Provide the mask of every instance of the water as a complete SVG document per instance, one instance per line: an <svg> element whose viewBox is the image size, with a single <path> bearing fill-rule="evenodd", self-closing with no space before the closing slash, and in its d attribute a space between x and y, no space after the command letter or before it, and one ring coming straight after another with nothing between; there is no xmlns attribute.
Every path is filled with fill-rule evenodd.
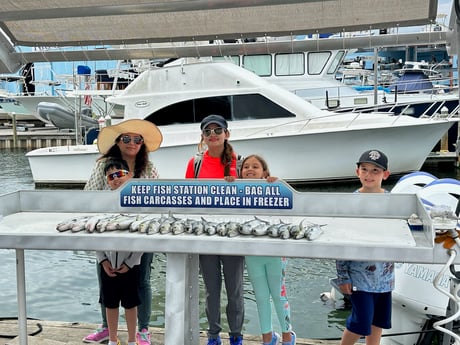
<svg viewBox="0 0 460 345"><path fill-rule="evenodd" d="M82 251L59 251L29 250L25 252L26 272L27 310L28 317L47 320L100 323L95 259L92 252ZM322 339L327 338L339 338L349 311L335 308L335 306L321 302L319 296L322 292L330 290L329 279L335 277L335 262L331 260L317 259L293 259L289 259L287 275L287 290L290 304L293 327L299 337ZM34 188L31 172L23 150L0 150L0 167L1 193L5 193ZM15 268L15 250L0 249L3 274L0 275L0 317L17 316ZM164 327L165 255L156 253L152 269L153 310L150 325L156 327ZM250 282L245 276L245 314L244 334L259 334L257 311ZM330 192L352 192L357 188L358 182L343 184L315 185L297 188L303 191ZM442 171L438 169L425 169L439 178L448 177L460 179L460 171L456 169ZM200 320L202 329L206 329L206 321L202 303L200 303ZM397 178L385 182L385 187L390 190ZM279 331L278 320L273 312L274 329ZM223 308L221 314L225 317L225 313ZM203 300L203 288L200 296ZM228 324L223 320L224 328Z"/></svg>

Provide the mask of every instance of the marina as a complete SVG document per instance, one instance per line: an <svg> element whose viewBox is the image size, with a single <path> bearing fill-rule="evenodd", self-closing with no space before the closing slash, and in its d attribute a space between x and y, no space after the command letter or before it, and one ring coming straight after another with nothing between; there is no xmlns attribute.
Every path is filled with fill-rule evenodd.
<svg viewBox="0 0 460 345"><path fill-rule="evenodd" d="M94 143L98 127L93 113L85 129L82 113L50 102L38 116L55 116L42 128L18 122L0 129L0 162L4 168L0 198L0 249L6 271L0 278L3 320L0 315L0 343L10 344L76 344L97 326L99 318L94 250L136 250L155 253L152 268L152 312L149 325L154 345L206 345L203 283L199 280L198 259L199 254L282 256L289 257L288 288L293 329L298 335L297 344L337 344L349 312L328 279L335 277L335 259L395 261L396 284L393 301L392 329L383 336L382 345L424 345L432 340L422 330L447 323L451 308L457 311L460 301L440 295L439 288L455 290L458 285L456 247L449 251L438 236L441 229L456 235L460 182L454 179L458 174L458 86L450 81L443 94L420 95L424 109L413 96L394 93L394 101L375 92L373 110L371 93L352 96L352 103L370 105L338 114L346 100L326 91L326 101L320 97L317 105L294 89L261 80L266 71L244 59L250 50L254 60L273 61L270 70L280 77L287 71L299 74L298 65L315 75L319 70L335 75L347 49L407 46L405 61L417 61L417 46L448 48L450 57L459 48L453 6L450 27L437 25L436 0L391 0L376 4L370 9L345 0L331 2L262 0L251 4L211 1L128 4L118 0L108 5L96 0L90 5L74 2L70 13L66 4L55 9L51 0L18 8L14 2L5 5L0 23L6 35L0 37L0 73L24 73L30 64L57 61L137 60L176 59L176 66L150 66L131 81L125 89L93 100L123 111L112 117L99 112L99 127L131 118L142 118L157 124L165 137L161 148L150 157L160 172L161 179L130 181L119 191L78 191L87 179L98 153ZM267 159L273 175L281 177L271 188L261 189L263 181L237 180L231 188L223 180L183 180L184 163L193 155L200 134L196 124L209 113L221 113L229 121L232 143L239 154L259 153ZM174 219L181 223L199 218L201 223L239 224L238 235L207 234L116 230L98 232L69 221L75 218L81 222L109 213L116 219L124 217ZM380 149L389 155L393 179L383 183L390 193L375 194L357 193L352 155L372 147ZM261 344L253 287L244 276L245 319L244 326L245 344ZM266 218L266 223L279 226L289 224L289 238L256 233L245 225L254 216ZM91 104L92 76L77 72L82 89L73 105ZM389 29L421 24L431 29L414 36ZM177 58L199 58L218 55L225 61L188 64ZM418 171L424 169L448 169L451 179ZM460 343L460 337L443 329L443 343ZM348 41L347 30L363 30L363 36ZM412 99L398 108L396 97ZM337 32L328 39L317 39L328 32ZM334 185L342 181L351 182L343 189ZM339 49L340 56L328 55L330 49ZM127 340L122 319L121 339ZM378 67L375 62L372 68L376 80ZM66 46L84 48L67 52ZM69 128L75 113L75 128ZM112 30L107 31L106 23L110 20ZM270 37L263 42L254 37ZM227 342L225 325L222 334ZM444 273L450 265L451 275ZM10 283L16 275L16 286Z"/></svg>

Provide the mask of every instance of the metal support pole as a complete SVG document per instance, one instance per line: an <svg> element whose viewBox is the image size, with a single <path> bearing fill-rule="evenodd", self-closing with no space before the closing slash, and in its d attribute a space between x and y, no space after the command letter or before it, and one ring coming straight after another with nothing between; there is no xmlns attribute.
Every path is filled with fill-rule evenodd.
<svg viewBox="0 0 460 345"><path fill-rule="evenodd" d="M25 275L24 253L24 249L16 249L16 265L17 287L18 309L18 319L19 339L20 345L27 345L28 341L27 336L27 326L26 303Z"/></svg>

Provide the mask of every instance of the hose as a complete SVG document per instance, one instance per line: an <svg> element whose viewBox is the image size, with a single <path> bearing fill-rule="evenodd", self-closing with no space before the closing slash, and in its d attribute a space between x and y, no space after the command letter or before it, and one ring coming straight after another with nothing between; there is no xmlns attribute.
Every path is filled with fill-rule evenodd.
<svg viewBox="0 0 460 345"><path fill-rule="evenodd" d="M457 284L454 288L454 295L446 291L440 287L440 281L448 268L450 268L457 254L455 250L451 249L448 250L449 258L447 262L436 276L433 283L434 287L439 291L445 295L450 299L456 303L457 307L457 312L449 317L445 319L438 321L433 324L433 328L451 336L455 340L454 344L460 345L460 337L456 334L450 330L443 327L442 326L451 322L457 319L460 315L460 302L458 297L458 292L460 289L460 284ZM460 247L458 238L455 238L456 242L460 249Z"/></svg>
<svg viewBox="0 0 460 345"><path fill-rule="evenodd" d="M33 332L28 334L28 336L34 336L42 332L43 330L43 328L41 324L37 322L36 324L37 328L37 330ZM17 337L18 337L18 335L6 334L8 335L0 334L0 338L13 339ZM15 317L0 317L0 321L9 320L16 320L19 318ZM31 318L27 318L27 320L39 320L37 319Z"/></svg>

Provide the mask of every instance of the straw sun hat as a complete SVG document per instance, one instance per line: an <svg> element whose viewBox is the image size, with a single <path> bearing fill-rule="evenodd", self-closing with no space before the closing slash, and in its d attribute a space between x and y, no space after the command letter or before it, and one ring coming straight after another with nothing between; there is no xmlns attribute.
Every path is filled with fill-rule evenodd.
<svg viewBox="0 0 460 345"><path fill-rule="evenodd" d="M133 133L141 135L143 138L147 151L151 152L156 150L159 148L163 138L161 133L157 126L150 122L151 121L136 119L124 121L116 125L104 127L99 134L97 140L97 145L100 152L105 155L115 143L116 139L122 134L127 133Z"/></svg>

